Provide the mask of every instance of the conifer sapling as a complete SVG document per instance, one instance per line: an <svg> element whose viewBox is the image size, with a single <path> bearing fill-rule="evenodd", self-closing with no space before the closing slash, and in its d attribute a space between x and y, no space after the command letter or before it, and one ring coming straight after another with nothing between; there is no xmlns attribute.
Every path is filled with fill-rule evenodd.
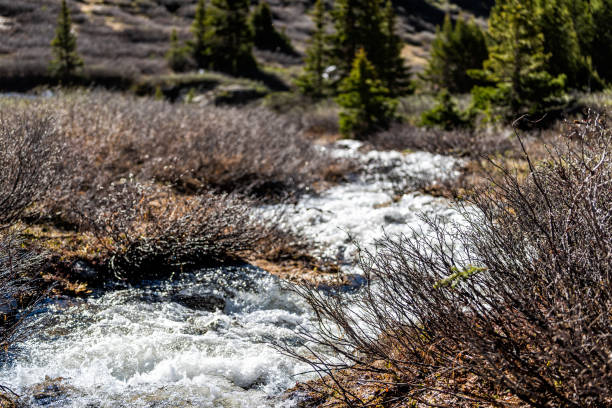
<svg viewBox="0 0 612 408"><path fill-rule="evenodd" d="M365 50L360 49L356 55L350 75L341 82L339 89L339 94L336 101L343 109L340 115L340 132L347 137L354 137L358 139L363 139L377 131L387 129L394 118L397 105L397 101L391 97L389 91L378 77L374 67L368 60Z"/></svg>
<svg viewBox="0 0 612 408"><path fill-rule="evenodd" d="M75 75L78 69L83 66L83 61L77 52L77 43L76 36L72 31L72 25L70 11L66 3L66 0L62 0L60 13L57 22L56 33L51 43L53 53L55 57L50 64L50 71L56 76L63 80L69 79Z"/></svg>

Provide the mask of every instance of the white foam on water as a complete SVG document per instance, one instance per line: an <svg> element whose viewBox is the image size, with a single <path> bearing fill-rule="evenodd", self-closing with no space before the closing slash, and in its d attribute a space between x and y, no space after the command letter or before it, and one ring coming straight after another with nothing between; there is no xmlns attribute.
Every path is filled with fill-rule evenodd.
<svg viewBox="0 0 612 408"><path fill-rule="evenodd" d="M264 208L264 214L285 213L286 225L320 245L322 255L345 262L351 268L357 254L353 239L364 248L373 250L375 241L386 235L410 234L413 230L427 232L427 226L420 217L424 215L441 217L449 221L459 221L461 217L450 205L448 200L416 192L404 192L414 190L417 186L454 178L459 175L460 160L449 157L422 152L404 153L393 151L378 151L360 152L363 144L357 141L345 140L336 143L330 151L332 156L350 158L360 163L364 170L355 176L352 182L335 186L319 195L306 196L294 205L283 204Z"/></svg>
<svg viewBox="0 0 612 408"><path fill-rule="evenodd" d="M224 310L212 312L193 310L174 302L169 294L184 287L184 283L160 284L152 288L119 290L66 309L51 306L46 315L51 318L49 328L38 336L27 341L10 366L0 372L0 382L25 395L32 394L32 385L44 383L45 378L63 378L67 393L54 402L30 400L33 405L79 407L88 405L109 407L180 406L272 407L280 404L276 397L294 384L308 367L283 355L269 345L270 339L293 339L296 325L307 325L311 317L304 304L296 296L281 289L276 279L259 271L249 278L254 287L247 291L235 291L228 300ZM165 296L151 302L150 292ZM246 268L244 273L249 274L253 268Z"/></svg>

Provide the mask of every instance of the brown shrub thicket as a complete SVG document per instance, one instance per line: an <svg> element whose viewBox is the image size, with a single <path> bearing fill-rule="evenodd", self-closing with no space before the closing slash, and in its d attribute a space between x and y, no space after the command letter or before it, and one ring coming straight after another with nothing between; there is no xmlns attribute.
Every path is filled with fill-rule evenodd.
<svg viewBox="0 0 612 408"><path fill-rule="evenodd" d="M58 246L55 236L74 235L74 243L86 243L89 250L83 258L118 278L134 280L167 274L201 265L228 261L255 249L278 253L277 241L282 235L288 246L299 239L281 233L274 227L275 221L270 219L264 223L253 215L254 199L282 199L310 188L312 184L341 171L341 165L313 146L301 134L301 130L288 119L260 108L228 109L182 105L93 91L16 102L4 101L5 110L28 125L25 112L36 117L49 111L55 119L41 126L48 133L62 135L61 157L56 162L52 172L44 173L36 180L45 185L31 187L36 205L30 206L24 219L28 223L42 223L61 230L59 234L42 234ZM37 150L46 151L42 140L36 147L24 145L24 160L39 160ZM84 252L70 243L70 250L60 248L60 255L77 252L82 256ZM61 174L61 182L50 188L50 174ZM31 231L34 241L41 231L36 229ZM104 272L95 279L106 279ZM33 138L36 133L24 132Z"/></svg>
<svg viewBox="0 0 612 408"><path fill-rule="evenodd" d="M71 142L65 154L72 156L79 171L74 173L77 191L108 183L130 175L139 180L154 180L171 183L182 191L195 192L211 188L257 195L283 194L309 188L310 184L323 176L329 167L336 164L302 136L301 129L287 118L261 108L224 108L172 104L103 92L93 92L54 98L37 103L39 107L51 109L57 119L58 129Z"/></svg>
<svg viewBox="0 0 612 408"><path fill-rule="evenodd" d="M377 149L392 150L404 150L408 149L428 151L433 153L466 156L474 158L513 150L517 150L518 146L511 138L503 137L497 134L484 131L480 132L465 130L446 131L421 128L406 124L394 124L389 130L375 134L369 140Z"/></svg>
<svg viewBox="0 0 612 408"><path fill-rule="evenodd" d="M219 264L235 260L242 251L253 250L257 243L268 237L273 232L261 221L255 220L247 201L223 194L207 192L192 196L178 195L169 188L150 183L145 184L129 180L113 185L78 207L88 213L82 218L87 222L87 226L98 238L104 253L100 254L107 270L111 271L116 278L134 280L167 276L173 273L213 264Z"/></svg>
<svg viewBox="0 0 612 408"><path fill-rule="evenodd" d="M61 148L61 143L52 120L48 113L37 111L28 113L4 111L0 117L0 230L5 229L14 223L24 210L35 201L41 199L57 183L59 175L58 168L60 160L59 155Z"/></svg>
<svg viewBox="0 0 612 408"><path fill-rule="evenodd" d="M432 233L424 235L418 231L409 236L387 238L379 242L376 253L362 252L362 266L369 284L355 295L330 294L297 288L315 310L319 325L319 331L302 333L305 338L333 350L341 359L332 361L319 354L307 359L321 374L330 375L337 392L349 406L363 406L370 402L386 403L380 400L359 398L350 388L340 388L342 373L353 366L381 389L396 387L392 403L410 406L472 406L484 402L502 402L502 394L507 392L533 407L612 407L612 144L612 132L603 117L593 114L587 120L567 125L564 134L566 142L551 149L545 160L535 163L527 157L531 173L520 181L512 172L501 168L501 177L492 178L493 187L473 193L459 210L465 220L455 224L436 219L426 219ZM473 376L478 386L460 387L458 379Z"/></svg>
<svg viewBox="0 0 612 408"><path fill-rule="evenodd" d="M0 354L7 351L11 347L27 337L32 328L26 318L40 298L37 294L36 279L39 270L44 260L44 256L40 253L22 248L22 242L17 234L2 232L0 236Z"/></svg>

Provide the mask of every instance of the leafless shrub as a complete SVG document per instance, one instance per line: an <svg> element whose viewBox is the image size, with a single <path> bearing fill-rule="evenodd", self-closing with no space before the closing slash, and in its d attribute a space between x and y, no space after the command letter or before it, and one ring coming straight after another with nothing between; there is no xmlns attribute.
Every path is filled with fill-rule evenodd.
<svg viewBox="0 0 612 408"><path fill-rule="evenodd" d="M352 296L338 294L330 295L298 288L317 313L319 329L316 333L303 332L305 338L332 349L342 360L333 362L320 355L306 359L322 374L328 374L333 379L352 365L362 372L380 374L374 381L381 387L394 386L400 390L393 401L430 406L473 406L484 401L494 404L498 398L496 390L509 392L532 407L612 407L612 211L612 132L602 117L594 115L585 121L570 125L565 132L567 143L550 150L548 157L537 165L526 155L531 171L526 180L518 180L512 172L501 168L502 178L493 188L476 192L460 210L464 220L455 224L445 224L439 219L427 219L430 234L415 231L411 236L384 239L379 243L376 254L363 252L362 265L369 283L362 292ZM489 393L478 392L475 387L459 388L456 378L472 374L480 384L488 384ZM368 403L346 387L340 389L348 406L361 406ZM448 403L448 396L460 399L462 403Z"/></svg>
<svg viewBox="0 0 612 408"><path fill-rule="evenodd" d="M421 150L441 154L448 154L473 157L488 156L495 153L501 153L518 147L510 138L496 134L463 130L445 131L420 128L406 124L395 124L389 130L376 134L369 140L376 148L388 150L404 150L408 149Z"/></svg>
<svg viewBox="0 0 612 408"><path fill-rule="evenodd" d="M324 153L316 149L302 136L301 129L289 119L261 108L236 109L173 104L140 99L102 92L94 92L50 99L39 103L55 111L60 130L71 143L64 153L72 157L79 170L70 181L73 187L66 185L71 192L94 189L130 175L139 180L155 180L172 183L179 190L189 192L212 189L245 193L258 196L277 195L308 188L312 182L322 178L329 166L338 165Z"/></svg>
<svg viewBox="0 0 612 408"><path fill-rule="evenodd" d="M261 222L254 219L247 202L224 194L205 193L197 196L178 196L170 188L148 183L141 183L127 180L99 191L79 207L87 212L84 219L99 238L106 253L102 255L106 269L113 272L117 278L131 280L161 276L207 264L218 264L237 259L237 253L250 249L267 234L268 228Z"/></svg>
<svg viewBox="0 0 612 408"><path fill-rule="evenodd" d="M28 322L26 318L40 298L40 291L36 284L39 268L44 260L44 255L23 246L18 233L11 229L27 208L37 202L45 199L49 189L53 187L59 176L58 159L60 145L54 125L47 113L40 111L32 111L28 113L13 113L9 111L0 115L0 354L5 353L14 345L28 336L34 328ZM0 385L0 395L7 390Z"/></svg>
<svg viewBox="0 0 612 408"><path fill-rule="evenodd" d="M339 130L338 123L339 108L332 100L324 100L317 103L311 99L302 95L291 93L277 93L269 96L266 100L266 106L275 111L287 115L294 123L298 124L304 129L306 133L317 135L326 134L338 134Z"/></svg>
<svg viewBox="0 0 612 408"><path fill-rule="evenodd" d="M37 272L44 260L42 255L32 251L24 250L21 246L21 242L17 235L5 232L0 234L0 353L5 352L12 346L26 338L33 328L26 321L26 317L40 297L36 295L38 291L34 284Z"/></svg>
<svg viewBox="0 0 612 408"><path fill-rule="evenodd" d="M287 119L263 109L226 109L182 105L95 91L88 93L64 94L46 99L42 98L15 103L7 102L7 110L19 114L49 110L54 114L56 127L65 140L59 169L63 175L62 180L36 208L42 214L40 219L92 243L92 233L99 239L83 256L102 272L109 271L122 279L135 279L166 274L204 264L230 260L259 246L270 249L270 241L282 236L274 229L274 221L260 222L251 215L252 201L244 196L283 198L292 192L308 189L311 183L338 171L337 164L301 136L300 129Z"/></svg>
<svg viewBox="0 0 612 408"><path fill-rule="evenodd" d="M53 121L47 113L39 111L34 111L27 113L3 113L0 118L0 229L5 229L13 223L30 204L44 197L57 181L59 160L60 145Z"/></svg>
<svg viewBox="0 0 612 408"><path fill-rule="evenodd" d="M314 110L305 112L301 118L302 125L308 130L315 133L320 133L337 134L339 131L338 119L339 111L337 107L320 107Z"/></svg>

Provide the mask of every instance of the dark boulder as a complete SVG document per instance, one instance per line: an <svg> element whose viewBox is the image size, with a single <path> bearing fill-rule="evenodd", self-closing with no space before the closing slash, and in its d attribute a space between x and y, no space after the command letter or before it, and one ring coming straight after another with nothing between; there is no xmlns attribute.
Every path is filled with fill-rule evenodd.
<svg viewBox="0 0 612 408"><path fill-rule="evenodd" d="M200 286L196 286L184 289L174 295L172 299L175 302L191 309L212 312L218 310L223 310L225 307L225 298L215 290Z"/></svg>

